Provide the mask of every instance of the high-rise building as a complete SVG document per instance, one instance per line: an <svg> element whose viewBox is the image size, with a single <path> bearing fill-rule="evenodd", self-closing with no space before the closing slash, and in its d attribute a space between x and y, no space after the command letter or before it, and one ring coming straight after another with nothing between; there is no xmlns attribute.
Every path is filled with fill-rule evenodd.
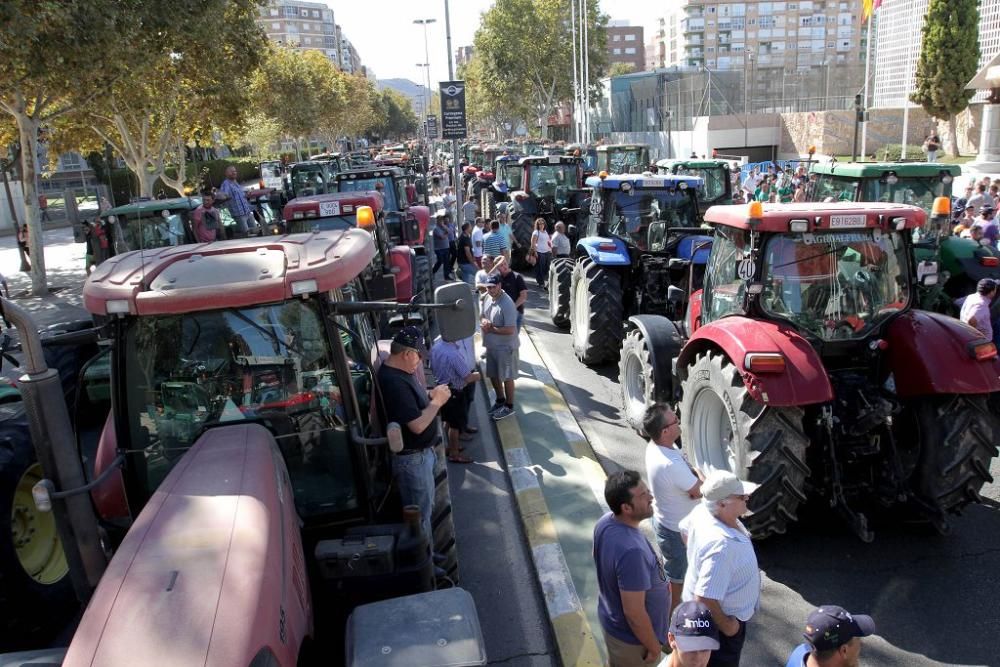
<svg viewBox="0 0 1000 667"><path fill-rule="evenodd" d="M872 107L877 108L904 108L908 90L912 92L915 87L914 76L921 49L921 35L929 0L883 0L873 20L874 47L871 84L873 88ZM979 0L980 15L979 36L980 56L979 65L980 69L1000 51L1000 0ZM979 102L987 97L986 92L980 92L972 99Z"/></svg>
<svg viewBox="0 0 1000 667"><path fill-rule="evenodd" d="M340 26L336 24L334 13L326 4L299 0L271 0L259 10L258 21L270 40L282 45L304 50L319 50L344 72L361 74L363 67L357 51L343 33Z"/></svg>
<svg viewBox="0 0 1000 667"><path fill-rule="evenodd" d="M609 66L619 63L632 65L634 71L644 71L646 63L644 36L644 28L640 26L630 26L628 21L611 20L606 28L608 62Z"/></svg>
<svg viewBox="0 0 1000 667"><path fill-rule="evenodd" d="M661 22L664 50L664 65L695 68L707 71L738 70L744 71L753 100L783 102L771 106L793 110L795 106L816 106L817 98L823 98L820 105L829 108L844 108L863 82L865 52L860 14L861 0L818 0L730 2L725 0L679 0Z"/></svg>
<svg viewBox="0 0 1000 667"><path fill-rule="evenodd" d="M455 56L456 68L466 64L471 60L474 51L474 47L470 45L471 46L462 46L457 48Z"/></svg>

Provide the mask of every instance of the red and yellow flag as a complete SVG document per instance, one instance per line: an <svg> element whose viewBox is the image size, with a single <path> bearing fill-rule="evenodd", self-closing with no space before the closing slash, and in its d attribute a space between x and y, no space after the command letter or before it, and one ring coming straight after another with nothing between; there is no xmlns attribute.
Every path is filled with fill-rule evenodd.
<svg viewBox="0 0 1000 667"><path fill-rule="evenodd" d="M862 0L862 16L861 18L862 22L866 21L874 12L878 10L883 0Z"/></svg>

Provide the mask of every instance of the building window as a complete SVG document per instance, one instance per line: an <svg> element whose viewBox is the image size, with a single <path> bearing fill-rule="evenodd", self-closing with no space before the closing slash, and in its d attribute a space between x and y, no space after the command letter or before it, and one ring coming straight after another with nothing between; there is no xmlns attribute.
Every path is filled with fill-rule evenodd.
<svg viewBox="0 0 1000 667"><path fill-rule="evenodd" d="M300 15L304 17L308 17L309 15L309 10L304 8L302 9L301 10Z"/></svg>
<svg viewBox="0 0 1000 667"><path fill-rule="evenodd" d="M328 36L324 37L324 44L328 47L335 47L336 45L335 38L332 36Z"/></svg>
<svg viewBox="0 0 1000 667"><path fill-rule="evenodd" d="M288 6L283 7L285 17L294 17L298 16L297 8Z"/></svg>
<svg viewBox="0 0 1000 667"><path fill-rule="evenodd" d="M311 24L308 22L303 22L302 25L302 30L305 31L311 31Z"/></svg>
<svg viewBox="0 0 1000 667"><path fill-rule="evenodd" d="M271 8L270 11L270 16L274 17L279 16L279 9L277 8Z"/></svg>
<svg viewBox="0 0 1000 667"><path fill-rule="evenodd" d="M617 34L616 34L612 36L612 41L614 42L618 42L621 40L621 36Z"/></svg>
<svg viewBox="0 0 1000 667"><path fill-rule="evenodd" d="M629 41L636 41L636 35L634 34L626 34L624 37L624 41L628 42Z"/></svg>
<svg viewBox="0 0 1000 667"><path fill-rule="evenodd" d="M312 10L312 17L314 18L318 18L320 17L320 13L319 10Z"/></svg>
<svg viewBox="0 0 1000 667"><path fill-rule="evenodd" d="M60 170L80 170L84 168L83 162L81 156L76 153L66 153L59 156Z"/></svg>
<svg viewBox="0 0 1000 667"><path fill-rule="evenodd" d="M272 22L271 24L272 30L280 30L281 28L281 23L279 22Z"/></svg>
<svg viewBox="0 0 1000 667"><path fill-rule="evenodd" d="M311 44L312 42L312 38L308 36L304 37L304 43L307 44Z"/></svg>
<svg viewBox="0 0 1000 667"><path fill-rule="evenodd" d="M628 55L635 55L637 50L633 47L627 47L629 48L625 48L625 54Z"/></svg>
<svg viewBox="0 0 1000 667"><path fill-rule="evenodd" d="M613 49L613 55L621 55L621 49L617 48Z"/></svg>

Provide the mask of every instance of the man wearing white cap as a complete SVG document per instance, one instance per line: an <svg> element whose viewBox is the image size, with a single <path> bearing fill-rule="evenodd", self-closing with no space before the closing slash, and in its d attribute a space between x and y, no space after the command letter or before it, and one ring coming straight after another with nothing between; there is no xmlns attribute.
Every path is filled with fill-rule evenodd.
<svg viewBox="0 0 1000 667"><path fill-rule="evenodd" d="M697 600L707 606L719 630L720 648L712 652L709 667L738 667L746 633L746 624L759 607L761 581L759 568L749 533L739 519L747 512L747 502L759 485L741 480L731 472L716 470L707 476L701 488L702 502L680 524L680 532L686 536L688 566L683 588L683 601Z"/></svg>

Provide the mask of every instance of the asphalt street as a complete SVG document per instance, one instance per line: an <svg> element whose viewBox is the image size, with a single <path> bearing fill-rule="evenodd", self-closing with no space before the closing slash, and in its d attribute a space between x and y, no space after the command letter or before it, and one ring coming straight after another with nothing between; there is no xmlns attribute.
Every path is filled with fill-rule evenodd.
<svg viewBox="0 0 1000 667"><path fill-rule="evenodd" d="M783 665L794 646L801 641L801 627L810 610L822 604L838 604L852 611L874 615L879 636L865 640L861 663L897 667L923 667L933 665L1000 665L1000 638L994 629L1000 624L1000 576L1000 487L995 482L984 489L985 504L971 507L952 522L952 533L944 537L925 529L902 525L879 528L874 542L866 545L851 534L839 517L820 514L797 524L788 534L756 543L760 566L765 574L761 609L751 621L743 665ZM645 442L621 421L617 363L591 369L582 365L574 355L569 332L554 327L548 315L547 295L537 290L532 279L527 279L530 295L524 323L528 333L606 472L627 468L644 471L643 454ZM990 471L1000 481L1000 463L995 458Z"/></svg>

